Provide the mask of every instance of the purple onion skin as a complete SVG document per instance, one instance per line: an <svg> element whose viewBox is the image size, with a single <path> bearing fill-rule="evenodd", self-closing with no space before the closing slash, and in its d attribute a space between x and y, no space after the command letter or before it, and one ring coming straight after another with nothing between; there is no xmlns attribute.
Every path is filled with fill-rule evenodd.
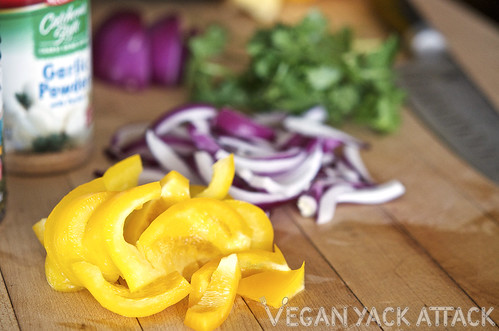
<svg viewBox="0 0 499 331"><path fill-rule="evenodd" d="M155 83L166 86L175 86L180 84L182 79L184 65L187 57L187 50L183 42L180 19L178 15L169 15L158 21L150 28L149 32L151 43L151 56L152 78Z"/></svg>
<svg viewBox="0 0 499 331"><path fill-rule="evenodd" d="M260 138L267 140L272 140L275 136L274 130L259 123L237 111L227 108L222 108L218 114L214 124L215 128L224 133L245 139Z"/></svg>
<svg viewBox="0 0 499 331"><path fill-rule="evenodd" d="M93 64L95 76L115 85L124 87L133 90L140 90L148 86L151 74L150 59L150 43L147 31L141 20L139 13L128 10L114 13L108 18L104 22L97 30L93 39Z"/></svg>

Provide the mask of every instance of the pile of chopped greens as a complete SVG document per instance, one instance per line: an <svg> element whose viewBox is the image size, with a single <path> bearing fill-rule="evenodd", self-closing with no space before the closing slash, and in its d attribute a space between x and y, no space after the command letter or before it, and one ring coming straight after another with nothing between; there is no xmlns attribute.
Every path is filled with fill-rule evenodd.
<svg viewBox="0 0 499 331"><path fill-rule="evenodd" d="M327 19L318 11L311 11L302 21L295 25L278 24L270 28L256 31L246 46L250 62L243 72L235 72L221 62L228 34L221 26L211 26L203 33L191 39L189 45L191 55L187 69L187 77L191 100L211 103L218 106L229 106L248 111L262 111L279 110L298 114L316 105L322 105L327 109L330 123L338 125L348 119L365 125L379 132L393 132L400 124L400 107L405 95L395 84L393 65L398 46L396 38L391 36L378 47L367 52L354 49L354 37L351 29L345 28L335 32L330 31Z"/></svg>

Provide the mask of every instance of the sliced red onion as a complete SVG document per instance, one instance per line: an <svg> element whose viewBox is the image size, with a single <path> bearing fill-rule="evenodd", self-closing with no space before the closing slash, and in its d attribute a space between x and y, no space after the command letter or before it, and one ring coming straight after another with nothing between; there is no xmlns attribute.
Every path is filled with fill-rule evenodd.
<svg viewBox="0 0 499 331"><path fill-rule="evenodd" d="M152 128L155 132L157 134L161 135L169 132L178 126L187 122L192 122L204 120L208 120L216 116L218 110L214 107L209 105L198 104L193 105L189 105L178 108L167 113L153 123Z"/></svg>
<svg viewBox="0 0 499 331"><path fill-rule="evenodd" d="M111 139L111 145L114 146L121 147L125 145L138 139L142 138L149 125L148 123L131 123L133 124L128 124L121 127L114 134Z"/></svg>
<svg viewBox="0 0 499 331"><path fill-rule="evenodd" d="M93 41L93 65L95 76L116 85L122 86L131 89L141 89L147 86L150 80L150 73L151 71L149 58L150 54L150 44L148 35L146 29L141 20L140 16L137 12L129 11L120 11L109 17L96 31Z"/></svg>
<svg viewBox="0 0 499 331"><path fill-rule="evenodd" d="M297 206L299 210L301 215L304 217L312 217L316 215L318 207L318 204L317 199L309 195L302 195L298 198L297 202Z"/></svg>
<svg viewBox="0 0 499 331"><path fill-rule="evenodd" d="M243 156L257 156L264 157L273 155L276 151L271 145L267 143L253 142L249 142L236 137L226 136L219 136L218 141L223 148L230 151Z"/></svg>
<svg viewBox="0 0 499 331"><path fill-rule="evenodd" d="M192 155L196 150L196 148L192 141L183 137L177 136L170 134L165 134L167 135L162 135L158 137L163 141L163 142L171 147L175 150L175 152L181 155Z"/></svg>
<svg viewBox="0 0 499 331"><path fill-rule="evenodd" d="M286 112L279 112L275 111L277 112L261 113L257 114L253 116L253 120L263 125L270 127L275 127L281 124L285 118L290 115Z"/></svg>
<svg viewBox="0 0 499 331"><path fill-rule="evenodd" d="M198 177L190 168L184 160L167 144L158 137L151 129L146 132L146 137L147 143L152 153L159 163L164 169L169 171L174 170L182 174L194 182L200 182Z"/></svg>
<svg viewBox="0 0 499 331"><path fill-rule="evenodd" d="M156 121L146 133L141 135L138 126L115 134L111 142L115 155L122 157L136 151L146 158L151 156L161 169L160 173L166 170L176 170L190 179L192 183L208 184L211 179L213 162L234 153L236 175L229 193L236 199L247 201L263 208L270 208L291 201L296 202L302 215L307 217L314 216L319 224L333 219L337 203L382 203L397 198L404 193L404 186L395 180L378 186L373 180L361 159L360 150L365 145L352 136L330 127L321 122L323 109L317 106L302 117L287 117L272 126L263 126L257 121L227 110L219 111L210 105L186 105L166 114ZM237 127L248 127L245 136L230 129L228 118L233 118ZM148 169L146 175L150 178L157 178L159 173ZM272 137L259 131L262 127L273 132Z"/></svg>
<svg viewBox="0 0 499 331"><path fill-rule="evenodd" d="M311 137L315 137L320 138L320 137L337 139L344 142L348 144L354 144L363 145L359 140L344 132L322 123L318 122L315 120L308 119L301 117L297 117L291 116L284 119L283 126L289 131L298 133L305 136Z"/></svg>
<svg viewBox="0 0 499 331"><path fill-rule="evenodd" d="M152 77L153 81L162 85L171 86L180 84L186 56L186 51L184 46L180 23L180 17L176 15L169 15L157 21L149 30L151 45L151 55Z"/></svg>
<svg viewBox="0 0 499 331"><path fill-rule="evenodd" d="M213 169L214 161L210 154L206 152L202 151L199 151L194 154L194 158L196 166L198 170L198 172L201 178L206 184L209 183L212 177L213 173Z"/></svg>
<svg viewBox="0 0 499 331"><path fill-rule="evenodd" d="M260 124L239 112L225 108L216 115L214 127L224 133L231 135L248 139L252 139L255 137L270 140L274 138L274 131L270 128Z"/></svg>
<svg viewBox="0 0 499 331"><path fill-rule="evenodd" d="M145 145L144 141L143 137L148 125L149 124L143 123L134 123L125 125L119 128L111 138L110 145L107 150L107 153L112 157L117 159L121 159L127 156L132 155L128 153L134 153L141 154L147 149L146 145L143 150L141 145ZM133 147L137 146L137 148Z"/></svg>
<svg viewBox="0 0 499 331"><path fill-rule="evenodd" d="M217 142L211 135L207 133L202 132L206 130L201 130L196 126L194 125L189 128L189 132L190 136L193 141L195 146L200 150L209 152L212 154L216 153L221 148Z"/></svg>
<svg viewBox="0 0 499 331"><path fill-rule="evenodd" d="M155 158L152 154L146 142L145 138L144 138L133 142L132 142L124 146L121 150L122 155L117 158L121 159L136 154L140 154L142 158L142 161L148 164L153 165L158 163Z"/></svg>
<svg viewBox="0 0 499 331"><path fill-rule="evenodd" d="M338 200L339 203L346 203L369 204L379 204L387 202L397 198L401 196L405 193L405 188L399 181L393 180L386 183L370 187L362 188L349 192L345 192L339 195Z"/></svg>
<svg viewBox="0 0 499 331"><path fill-rule="evenodd" d="M319 171L321 167L322 152L322 148L318 142L313 150L304 161L295 168L289 171L272 177L268 176L259 176L254 174L250 171L244 171L245 169L239 172L240 176L249 183L256 189L262 189L270 193L277 193L282 194L287 197L293 197L308 189Z"/></svg>
<svg viewBox="0 0 499 331"><path fill-rule="evenodd" d="M371 177L365 165L364 164L360 155L360 150L358 145L345 145L343 149L343 154L345 158L351 166L361 177L368 181L372 181Z"/></svg>
<svg viewBox="0 0 499 331"><path fill-rule="evenodd" d="M341 184L339 185L335 185L330 188L321 196L318 204L317 217L316 219L317 223L322 224L328 222L332 220L336 209L336 206L339 201L339 197L343 194L348 192L352 192L354 189L351 185L345 184Z"/></svg>
<svg viewBox="0 0 499 331"><path fill-rule="evenodd" d="M230 196L237 200L245 201L256 205L262 208L266 208L273 205L279 205L283 203L291 200L296 197L286 197L285 195L277 193L272 193L258 192L246 190L233 185L229 190Z"/></svg>
<svg viewBox="0 0 499 331"><path fill-rule="evenodd" d="M328 117L328 115L327 111L325 107L321 105L320 105L313 107L308 110L304 113L302 117L306 119L311 120L318 122L322 122L322 123L326 121Z"/></svg>
<svg viewBox="0 0 499 331"><path fill-rule="evenodd" d="M253 172L264 173L281 173L294 168L303 162L306 157L306 153L302 151L292 153L286 152L270 157L253 158L235 155L234 156L234 162L236 167L248 169ZM216 154L216 159L221 159L227 157L230 153L224 150L219 150Z"/></svg>
<svg viewBox="0 0 499 331"><path fill-rule="evenodd" d="M335 168L340 177L348 182L353 183L360 183L362 180L362 175L354 169L349 166L344 162L340 161L338 161Z"/></svg>

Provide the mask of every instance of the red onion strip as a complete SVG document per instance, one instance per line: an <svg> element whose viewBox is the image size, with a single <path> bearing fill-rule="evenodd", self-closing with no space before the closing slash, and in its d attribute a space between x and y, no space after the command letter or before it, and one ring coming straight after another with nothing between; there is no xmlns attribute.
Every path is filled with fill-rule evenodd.
<svg viewBox="0 0 499 331"><path fill-rule="evenodd" d="M146 133L146 137L147 143L152 153L159 163L164 169L169 171L174 170L182 174L191 180L191 182L197 183L201 182L198 177L195 173L191 171L190 167L182 160L172 148L164 142L152 131L148 130Z"/></svg>

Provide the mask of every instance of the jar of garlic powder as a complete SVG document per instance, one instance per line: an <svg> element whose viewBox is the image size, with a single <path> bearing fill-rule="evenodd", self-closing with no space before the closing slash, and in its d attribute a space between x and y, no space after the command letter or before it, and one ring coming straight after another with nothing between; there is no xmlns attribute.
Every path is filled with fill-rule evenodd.
<svg viewBox="0 0 499 331"><path fill-rule="evenodd" d="M36 174L60 172L70 169L82 163L89 156L92 131L91 90L90 11L88 0L6 0L0 2L0 30L3 76L4 145L6 168L9 173Z"/></svg>

